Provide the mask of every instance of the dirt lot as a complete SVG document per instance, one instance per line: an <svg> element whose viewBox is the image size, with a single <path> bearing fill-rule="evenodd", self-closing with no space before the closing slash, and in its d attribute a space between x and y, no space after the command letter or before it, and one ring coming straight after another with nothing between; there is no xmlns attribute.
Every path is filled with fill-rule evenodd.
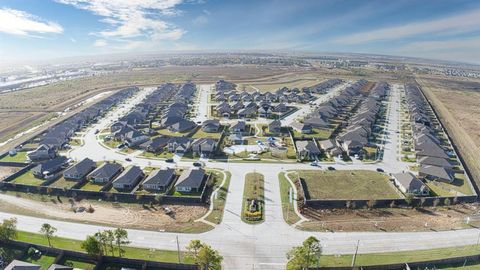
<svg viewBox="0 0 480 270"><path fill-rule="evenodd" d="M416 231L460 229L470 227L465 221L466 217L478 213L479 209L479 205L456 205L449 208L444 207L419 209L401 208L376 209L370 210L366 209L354 210L343 209L323 210L319 210L305 209L305 215L313 221L302 223L301 228L305 230L322 231L328 230L333 231ZM474 226L478 226L480 222L477 221L469 223Z"/></svg>
<svg viewBox="0 0 480 270"><path fill-rule="evenodd" d="M155 205L153 208L149 205L116 203L83 200L79 202L75 202L66 198L62 197L60 202L54 197L26 194L14 194L10 195L4 194L0 194L0 210L20 214L86 223L99 224L129 228L143 229L159 231L182 232L199 232L211 229L209 225L199 222L194 222L194 220L204 215L208 209L204 206ZM73 209L78 209L82 207L87 209L91 206L94 210L93 214L85 211L75 213ZM171 216L164 213L163 207L168 207L175 213Z"/></svg>
<svg viewBox="0 0 480 270"><path fill-rule="evenodd" d="M20 170L22 168L16 167L14 167L0 166L0 179L2 179Z"/></svg>

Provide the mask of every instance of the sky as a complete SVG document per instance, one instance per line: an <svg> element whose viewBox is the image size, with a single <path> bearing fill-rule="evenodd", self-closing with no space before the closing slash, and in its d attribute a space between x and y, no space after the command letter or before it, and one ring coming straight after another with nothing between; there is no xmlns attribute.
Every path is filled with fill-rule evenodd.
<svg viewBox="0 0 480 270"><path fill-rule="evenodd" d="M344 0L187 0L0 0L0 62L53 59L62 57L118 53L166 52L175 51L214 51L263 50L369 53L459 61L480 64L480 1L446 0L398 0L394 1Z"/></svg>

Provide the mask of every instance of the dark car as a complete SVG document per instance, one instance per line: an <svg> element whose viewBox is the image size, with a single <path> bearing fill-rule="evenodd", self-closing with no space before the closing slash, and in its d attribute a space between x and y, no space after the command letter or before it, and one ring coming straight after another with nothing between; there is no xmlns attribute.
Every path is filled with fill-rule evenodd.
<svg viewBox="0 0 480 270"><path fill-rule="evenodd" d="M331 171L336 170L334 167L330 166L326 168Z"/></svg>
<svg viewBox="0 0 480 270"><path fill-rule="evenodd" d="M165 160L167 163L173 163L174 162L173 158L169 158Z"/></svg>
<svg viewBox="0 0 480 270"><path fill-rule="evenodd" d="M381 168L377 168L376 171L379 172L383 173L385 171Z"/></svg>
<svg viewBox="0 0 480 270"><path fill-rule="evenodd" d="M131 158L125 158L125 160L129 162L132 161Z"/></svg>

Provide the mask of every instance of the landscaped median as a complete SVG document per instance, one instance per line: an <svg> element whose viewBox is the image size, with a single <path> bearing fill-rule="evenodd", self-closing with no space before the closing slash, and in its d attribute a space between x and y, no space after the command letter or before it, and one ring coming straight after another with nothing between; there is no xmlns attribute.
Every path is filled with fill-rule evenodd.
<svg viewBox="0 0 480 270"><path fill-rule="evenodd" d="M257 224L263 222L265 217L264 216L264 176L259 173L253 172L245 175L245 183L243 196L242 211L242 221L251 224Z"/></svg>
<svg viewBox="0 0 480 270"><path fill-rule="evenodd" d="M214 205L211 207L212 211L204 219L215 224L220 224L223 217L225 204L228 192L230 182L231 178L231 172L223 172L212 170L212 174L217 174L217 176L224 174L225 175L225 179L217 177L215 178L216 180L212 189L215 190L219 189L214 196L210 203Z"/></svg>

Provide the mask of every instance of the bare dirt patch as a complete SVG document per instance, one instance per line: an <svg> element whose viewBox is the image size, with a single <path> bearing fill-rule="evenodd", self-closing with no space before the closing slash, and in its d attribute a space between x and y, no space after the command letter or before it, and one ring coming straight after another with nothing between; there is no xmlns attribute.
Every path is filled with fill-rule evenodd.
<svg viewBox="0 0 480 270"><path fill-rule="evenodd" d="M478 214L479 206L475 204L467 204L465 205L457 205L446 208L442 207L413 209L407 208L371 209L373 210L363 209L352 210L346 209L328 209L321 210L305 209L304 214L312 220L301 224L301 228L305 230L318 231L388 231L392 232L411 231L435 231L457 229L463 229L470 226L466 224L466 217ZM473 221L469 224L473 226L478 225L479 221Z"/></svg>
<svg viewBox="0 0 480 270"><path fill-rule="evenodd" d="M182 232L192 232L205 231L211 228L207 225L200 222L194 222L194 220L204 215L208 210L207 206L161 205L156 205L152 206L148 205L105 202L86 200L78 202L62 197L59 202L56 197L40 196L28 194L19 194L16 196L0 194L0 210L20 214L51 218L76 222L107 225L111 226L129 228L143 229L159 231ZM174 212L168 216L163 210L166 206ZM93 214L87 211L91 206L94 210ZM28 199L34 196L36 197L34 200Z"/></svg>
<svg viewBox="0 0 480 270"><path fill-rule="evenodd" d="M4 179L6 177L20 170L20 168L16 167L0 166L0 179Z"/></svg>

